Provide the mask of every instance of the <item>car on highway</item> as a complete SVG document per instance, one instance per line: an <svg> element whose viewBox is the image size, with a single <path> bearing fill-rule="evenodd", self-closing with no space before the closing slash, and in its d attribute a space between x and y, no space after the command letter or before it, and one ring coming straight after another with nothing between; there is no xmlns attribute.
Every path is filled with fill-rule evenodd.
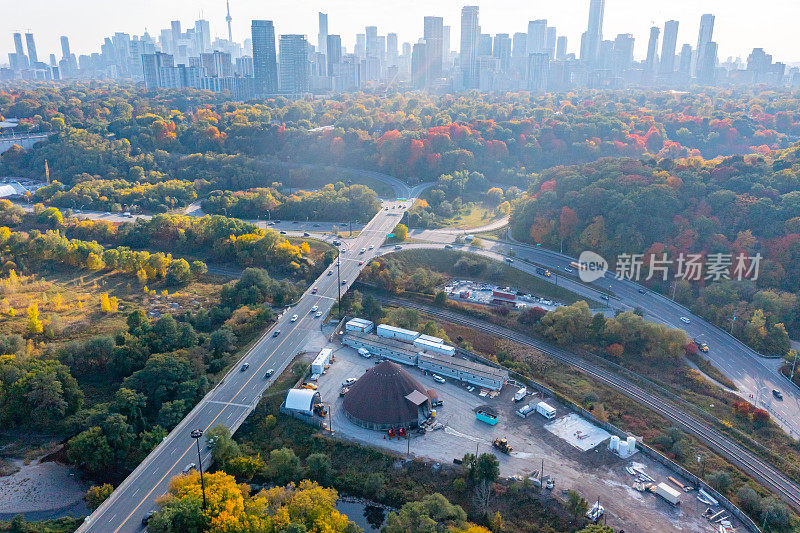
<svg viewBox="0 0 800 533"><path fill-rule="evenodd" d="M369 250L370 250L374 249L374 245L369 245Z"/></svg>
<svg viewBox="0 0 800 533"><path fill-rule="evenodd" d="M453 247L453 245L451 244L446 244L445 247L445 249L452 249Z"/></svg>
<svg viewBox="0 0 800 533"><path fill-rule="evenodd" d="M360 254L364 254L366 252L366 248L362 248L359 253Z"/></svg>
<svg viewBox="0 0 800 533"><path fill-rule="evenodd" d="M438 383L442 384L446 383L446 380L440 376L436 374L433 374L432 377L433 380Z"/></svg>
<svg viewBox="0 0 800 533"><path fill-rule="evenodd" d="M270 378L274 373L276 371L272 368L271 368L266 371L265 376L266 378Z"/></svg>
<svg viewBox="0 0 800 533"><path fill-rule="evenodd" d="M699 340L695 339L693 341L697 347L700 352L706 353L710 350L708 344Z"/></svg>
<svg viewBox="0 0 800 533"><path fill-rule="evenodd" d="M318 289L319 288L315 287L313 288L312 289L312 294L317 294L318 290Z"/></svg>
<svg viewBox="0 0 800 533"><path fill-rule="evenodd" d="M364 261L362 260L358 262L359 266L362 266L364 263Z"/></svg>
<svg viewBox="0 0 800 533"><path fill-rule="evenodd" d="M273 332L272 337L274 338L279 336L280 334L280 330L277 330Z"/></svg>
<svg viewBox="0 0 800 533"><path fill-rule="evenodd" d="M506 256L505 261L508 263L512 263L514 262L513 258L507 257Z"/></svg>
<svg viewBox="0 0 800 533"><path fill-rule="evenodd" d="M387 211L390 209L387 207L385 207L384 210Z"/></svg>
<svg viewBox="0 0 800 533"><path fill-rule="evenodd" d="M603 294L599 297L602 299L606 301L608 301L609 300L609 296L604 294Z"/></svg>
<svg viewBox="0 0 800 533"><path fill-rule="evenodd" d="M681 316L680 319L683 323L689 324L691 322L689 318L684 316Z"/></svg>
<svg viewBox="0 0 800 533"><path fill-rule="evenodd" d="M303 235L303 237L310 237L310 233L306 232L304 232Z"/></svg>
<svg viewBox="0 0 800 533"><path fill-rule="evenodd" d="M357 378L353 377L349 378L348 378L341 384L344 386L349 386L353 384L357 381Z"/></svg>
<svg viewBox="0 0 800 533"><path fill-rule="evenodd" d="M281 230L280 233L281 235L285 235L288 233L285 231Z"/></svg>
<svg viewBox="0 0 800 533"><path fill-rule="evenodd" d="M147 526L152 517L156 512L156 510L151 510L142 518L141 522L143 526Z"/></svg>
<svg viewBox="0 0 800 533"><path fill-rule="evenodd" d="M183 469L181 473L186 474L197 468L196 464L192 462L192 463L187 464Z"/></svg>
<svg viewBox="0 0 800 533"><path fill-rule="evenodd" d="M565 272L569 273L573 273L574 271L571 267L567 266L565 266L564 269Z"/></svg>
<svg viewBox="0 0 800 533"><path fill-rule="evenodd" d="M290 322L294 322L298 320L298 316L299 315L295 314L291 316L290 321Z"/></svg>
<svg viewBox="0 0 800 533"><path fill-rule="evenodd" d="M646 292L646 290L642 288L638 288L637 291L641 294L645 294Z"/></svg>
<svg viewBox="0 0 800 533"><path fill-rule="evenodd" d="M240 371L243 372L247 370L248 370L249 366L250 366L249 363L245 363L240 367Z"/></svg>
<svg viewBox="0 0 800 533"><path fill-rule="evenodd" d="M316 312L318 310L318 306L317 305L314 305L313 307L312 305L311 312Z"/></svg>
<svg viewBox="0 0 800 533"><path fill-rule="evenodd" d="M347 284L347 280L345 279L343 279L341 283L342 285L346 285Z"/></svg>
<svg viewBox="0 0 800 533"><path fill-rule="evenodd" d="M337 240L334 240L333 243L335 246L340 246L341 244L341 242Z"/></svg>
<svg viewBox="0 0 800 533"><path fill-rule="evenodd" d="M323 313L321 311L317 311L314 316L316 317L314 318L318 318L322 317Z"/></svg>
<svg viewBox="0 0 800 533"><path fill-rule="evenodd" d="M327 276L331 276L333 273L331 269L329 272L328 270Z"/></svg>
<svg viewBox="0 0 800 533"><path fill-rule="evenodd" d="M394 249L397 250L401 250L402 248L403 247L399 245L395 245Z"/></svg>
<svg viewBox="0 0 800 533"><path fill-rule="evenodd" d="M773 389L772 392L773 396L777 399L779 400L783 400L783 396L781 392L776 389Z"/></svg>

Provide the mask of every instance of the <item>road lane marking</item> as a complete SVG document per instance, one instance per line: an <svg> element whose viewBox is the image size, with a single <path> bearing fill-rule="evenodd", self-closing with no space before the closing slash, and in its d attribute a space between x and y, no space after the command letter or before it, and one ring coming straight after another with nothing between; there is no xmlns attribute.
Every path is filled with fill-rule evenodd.
<svg viewBox="0 0 800 533"><path fill-rule="evenodd" d="M268 356L258 368L234 395L230 402L226 402L224 407L211 421L205 428L204 434L223 413L228 405L234 402L232 402L250 382L263 367L291 336L298 324L296 323L289 332ZM118 532L164 480L192 448L193 444L190 444L180 457L168 470L120 524L114 531L114 533ZM310 311L303 316L304 320L310 313ZM266 335L262 337L269 339ZM257 348L256 344L253 349Z"/></svg>

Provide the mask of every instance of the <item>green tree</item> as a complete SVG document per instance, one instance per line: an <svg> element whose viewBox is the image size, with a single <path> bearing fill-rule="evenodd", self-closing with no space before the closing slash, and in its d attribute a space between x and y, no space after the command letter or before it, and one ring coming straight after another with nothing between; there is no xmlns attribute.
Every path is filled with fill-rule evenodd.
<svg viewBox="0 0 800 533"><path fill-rule="evenodd" d="M310 477L322 485L326 485L329 484L330 479L329 479L333 471L333 466L330 457L324 453L311 453L306 459L306 465Z"/></svg>
<svg viewBox="0 0 800 533"><path fill-rule="evenodd" d="M452 528L463 528L466 524L467 515L460 506L452 504L440 493L426 495L422 500L407 503L401 507L399 511L390 513L382 533L422 533L440 531L446 531Z"/></svg>
<svg viewBox="0 0 800 533"><path fill-rule="evenodd" d="M476 476L479 481L495 482L499 476L499 462L496 456L490 453L483 453L478 458L476 464Z"/></svg>
<svg viewBox="0 0 800 533"><path fill-rule="evenodd" d="M395 242L402 242L406 240L408 235L408 227L403 224L397 224L392 232L393 236L392 240Z"/></svg>
<svg viewBox="0 0 800 533"><path fill-rule="evenodd" d="M271 451L267 465L267 473L270 479L279 484L285 484L298 478L302 470L299 457L297 457L292 449L283 447L285 448L275 449Z"/></svg>
<svg viewBox="0 0 800 533"><path fill-rule="evenodd" d="M565 507L576 519L582 517L587 512L589 507L588 503L580 494L573 490L570 490L567 495L567 500L565 503Z"/></svg>
<svg viewBox="0 0 800 533"><path fill-rule="evenodd" d="M222 424L218 424L207 431L205 437L207 443L211 446L212 456L215 465L219 468L224 470L227 466L228 462L237 457L241 456L241 452L238 444L233 439L229 429Z"/></svg>

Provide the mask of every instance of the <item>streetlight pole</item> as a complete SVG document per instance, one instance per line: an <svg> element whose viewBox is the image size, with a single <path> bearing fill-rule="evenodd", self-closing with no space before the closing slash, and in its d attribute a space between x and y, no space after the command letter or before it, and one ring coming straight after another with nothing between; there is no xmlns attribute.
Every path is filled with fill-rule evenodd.
<svg viewBox="0 0 800 533"><path fill-rule="evenodd" d="M198 457L198 469L200 473L201 480L201 484L203 499L203 510L207 509L206 508L206 496L204 486L204 480L203 473L202 460L200 452L199 441L200 437L203 435L203 431L199 429L196 429L191 432L191 437L195 439L197 447Z"/></svg>
<svg viewBox="0 0 800 533"><path fill-rule="evenodd" d="M790 382L791 380L793 383L793 378L795 371L797 360L798 353L795 351L793 364L792 367L790 378Z"/></svg>

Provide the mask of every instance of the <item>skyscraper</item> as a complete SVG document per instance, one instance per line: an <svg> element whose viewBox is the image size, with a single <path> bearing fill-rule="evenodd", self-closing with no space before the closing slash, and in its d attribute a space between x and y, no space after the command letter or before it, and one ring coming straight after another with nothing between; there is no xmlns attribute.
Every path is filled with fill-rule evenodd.
<svg viewBox="0 0 800 533"><path fill-rule="evenodd" d="M712 41L715 18L713 14L705 14L701 16L700 26L698 36L697 46L694 53L696 53L693 70L697 70L699 68L698 64L705 55L705 46Z"/></svg>
<svg viewBox="0 0 800 533"><path fill-rule="evenodd" d="M266 20L253 20L251 28L253 48L253 68L256 88L255 92L260 95L277 93L278 89L277 64L276 60L274 27L272 21Z"/></svg>
<svg viewBox="0 0 800 533"><path fill-rule="evenodd" d="M380 58L379 44L376 26L367 26L365 29L365 42L366 46L365 51L366 57L371 58Z"/></svg>
<svg viewBox="0 0 800 533"><path fill-rule="evenodd" d="M557 38L556 31L556 27L547 27L546 31L545 50L550 56L551 60L555 58L556 44Z"/></svg>
<svg viewBox="0 0 800 533"><path fill-rule="evenodd" d="M672 76L675 68L675 56L677 44L677 38L679 22L675 20L670 20L665 23L664 34L662 45L661 59L659 71L662 77L668 78Z"/></svg>
<svg viewBox="0 0 800 533"><path fill-rule="evenodd" d="M512 69L520 76L524 76L527 71L527 33L522 32L518 32L513 35L512 43L511 62Z"/></svg>
<svg viewBox="0 0 800 533"><path fill-rule="evenodd" d="M702 55L698 55L697 68L697 79L700 84L713 85L716 80L716 74L717 54L718 48L716 42L712 41L705 43Z"/></svg>
<svg viewBox="0 0 800 533"><path fill-rule="evenodd" d="M394 66L398 66L398 37L396 33L388 33L386 37L387 59L387 66L391 67Z"/></svg>
<svg viewBox="0 0 800 533"><path fill-rule="evenodd" d="M327 76L334 76L334 69L333 65L340 63L342 58L341 47L341 36L334 34L327 36L327 40L326 47L327 53L326 57L327 61Z"/></svg>
<svg viewBox="0 0 800 533"><path fill-rule="evenodd" d="M68 60L71 56L70 46L69 44L69 40L67 36L60 36L60 40L62 51L62 59Z"/></svg>
<svg viewBox="0 0 800 533"><path fill-rule="evenodd" d="M540 53L545 51L547 28L547 21L542 19L531 21L528 24L527 49L527 54Z"/></svg>
<svg viewBox="0 0 800 533"><path fill-rule="evenodd" d="M38 62L38 58L33 34L31 33L26 33L25 35L28 55L29 62L32 67Z"/></svg>
<svg viewBox="0 0 800 533"><path fill-rule="evenodd" d="M279 48L280 60L280 74L279 79L281 92L288 94L300 94L308 92L309 88L308 67L308 43L304 35L290 34L280 36Z"/></svg>
<svg viewBox="0 0 800 533"><path fill-rule="evenodd" d="M441 78L442 74L442 66L443 26L443 17L425 16L424 21L423 36L425 43L425 55L426 53L425 66L426 73L425 80L426 84L429 86L435 81ZM413 69L413 50L412 52L412 71Z"/></svg>
<svg viewBox="0 0 800 533"><path fill-rule="evenodd" d="M327 55L328 18L327 14L320 12L318 14L318 25L319 29L318 38L318 52Z"/></svg>
<svg viewBox="0 0 800 533"><path fill-rule="evenodd" d="M23 45L22 37L21 33L14 33L13 36L15 48L15 55L16 65L17 69L25 69L28 65L28 59L24 52Z"/></svg>
<svg viewBox="0 0 800 533"><path fill-rule="evenodd" d="M427 67L428 57L427 45L423 42L419 42L414 44L412 48L411 65L411 79L412 85L416 88L422 88L427 85L428 71Z"/></svg>
<svg viewBox="0 0 800 533"><path fill-rule="evenodd" d="M566 59L567 49L567 36L558 36L556 45L556 49L555 60L562 61Z"/></svg>
<svg viewBox="0 0 800 533"><path fill-rule="evenodd" d="M451 38L451 28L448 24L443 27L443 43L442 47L443 61L443 68L449 67L450 62Z"/></svg>
<svg viewBox="0 0 800 533"><path fill-rule="evenodd" d="M206 53L211 51L210 26L209 21L202 19L195 21L195 35L197 46L197 51L200 53Z"/></svg>
<svg viewBox="0 0 800 533"><path fill-rule="evenodd" d="M581 59L594 65L597 62L599 49L602 37L604 10L605 0L591 0L590 6L587 32L584 35L586 43L582 43L582 48Z"/></svg>
<svg viewBox="0 0 800 533"><path fill-rule="evenodd" d="M499 60L499 66L501 71L506 72L510 69L511 49L511 39L509 35L510 34L502 33L495 34L493 50L493 56Z"/></svg>
<svg viewBox="0 0 800 533"><path fill-rule="evenodd" d="M691 74L693 51L692 47L688 44L684 44L681 49L680 56L678 71L683 79L687 81Z"/></svg>
<svg viewBox="0 0 800 533"><path fill-rule="evenodd" d="M466 6L462 8L461 19L461 28L460 57L463 86L468 89L477 88L479 79L478 74L477 49L478 44L479 26L478 18L479 10L478 6Z"/></svg>
<svg viewBox="0 0 800 533"><path fill-rule="evenodd" d="M171 21L171 53L176 56L178 55L178 40L182 38L182 33L181 24L180 20Z"/></svg>
<svg viewBox="0 0 800 533"><path fill-rule="evenodd" d="M660 33L660 28L654 25L650 30L650 34L645 65L645 77L649 77L654 74L657 61L657 56L658 44Z"/></svg>

